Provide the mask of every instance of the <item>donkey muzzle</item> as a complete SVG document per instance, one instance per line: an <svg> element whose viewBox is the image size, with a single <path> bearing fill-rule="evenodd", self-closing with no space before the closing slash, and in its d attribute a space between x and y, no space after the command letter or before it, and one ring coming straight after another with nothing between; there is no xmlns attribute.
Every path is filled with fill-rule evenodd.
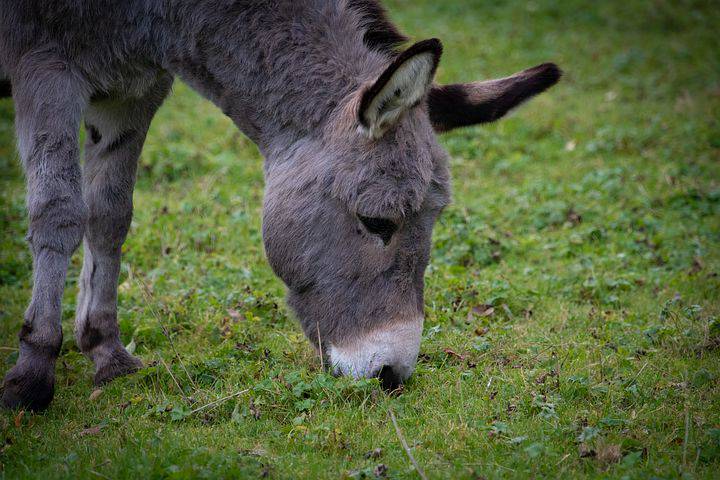
<svg viewBox="0 0 720 480"><path fill-rule="evenodd" d="M408 379L414 370L417 360L422 332L424 318L419 316L409 320L401 321L378 327L355 338L341 345L330 345L329 350L329 359L333 373L337 375L348 375L357 379L364 378L378 377L385 389L392 390Z"/></svg>

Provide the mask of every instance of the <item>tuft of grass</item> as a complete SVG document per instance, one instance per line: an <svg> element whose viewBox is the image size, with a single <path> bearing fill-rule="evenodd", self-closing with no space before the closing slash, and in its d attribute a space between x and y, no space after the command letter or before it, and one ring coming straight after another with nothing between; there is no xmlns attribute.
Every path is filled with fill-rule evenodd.
<svg viewBox="0 0 720 480"><path fill-rule="evenodd" d="M71 335L81 253L73 256L63 307L65 341L58 366L56 399L47 413L1 412L0 478L373 478L419 478L408 451L428 478L644 478L657 477L712 478L720 468L720 170L720 66L717 5L707 1L509 2L388 1L392 18L416 38L442 37L446 50L437 77L443 83L505 75L550 59L566 70L562 83L498 124L454 132L441 139L452 156L455 200L435 228L433 257L426 276L426 327L417 371L400 395L385 396L376 380L355 381L326 376L283 301L284 289L264 260L261 239L262 160L256 148L214 107L180 83L155 119L142 156L131 232L123 250L119 313L122 338L148 364L146 369L94 392L91 365L79 352ZM0 356L7 370L16 359L17 335L30 292L31 259L23 239L26 228L23 177L14 151L12 103L0 100ZM389 415L392 410L408 450L403 447Z"/></svg>

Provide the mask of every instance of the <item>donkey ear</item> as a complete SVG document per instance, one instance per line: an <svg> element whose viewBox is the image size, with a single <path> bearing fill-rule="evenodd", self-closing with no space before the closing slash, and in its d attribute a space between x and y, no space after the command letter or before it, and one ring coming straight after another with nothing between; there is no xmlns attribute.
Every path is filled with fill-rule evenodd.
<svg viewBox="0 0 720 480"><path fill-rule="evenodd" d="M400 54L385 70L370 87L362 93L358 113L358 120L363 130L372 138L378 138L401 117L404 112L420 103L428 91L437 67L442 51L442 45L438 39L430 39L416 43Z"/></svg>
<svg viewBox="0 0 720 480"><path fill-rule="evenodd" d="M513 108L557 83L563 73L554 63L545 63L505 78L465 84L456 84L433 87L428 95L429 116L434 128L438 132L444 132L455 128L494 121L500 118Z"/></svg>

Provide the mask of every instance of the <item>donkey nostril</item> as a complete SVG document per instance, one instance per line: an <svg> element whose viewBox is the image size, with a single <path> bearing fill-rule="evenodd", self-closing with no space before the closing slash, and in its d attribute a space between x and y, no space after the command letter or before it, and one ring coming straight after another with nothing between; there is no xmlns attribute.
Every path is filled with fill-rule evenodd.
<svg viewBox="0 0 720 480"><path fill-rule="evenodd" d="M385 365L380 369L376 375L379 378L382 388L388 391L392 391L398 388L402 383L402 381L400 377L391 366Z"/></svg>

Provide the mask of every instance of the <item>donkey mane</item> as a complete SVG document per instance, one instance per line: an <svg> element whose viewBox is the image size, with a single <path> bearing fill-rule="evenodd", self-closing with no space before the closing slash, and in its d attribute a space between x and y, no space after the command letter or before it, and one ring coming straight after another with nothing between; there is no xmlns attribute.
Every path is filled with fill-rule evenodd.
<svg viewBox="0 0 720 480"><path fill-rule="evenodd" d="M363 39L364 42L369 48L383 53L394 54L398 53L398 48L409 39L401 33L388 17L387 13L383 6L376 0L349 0L347 4L349 8L358 12L362 18L362 24L366 29Z"/></svg>

